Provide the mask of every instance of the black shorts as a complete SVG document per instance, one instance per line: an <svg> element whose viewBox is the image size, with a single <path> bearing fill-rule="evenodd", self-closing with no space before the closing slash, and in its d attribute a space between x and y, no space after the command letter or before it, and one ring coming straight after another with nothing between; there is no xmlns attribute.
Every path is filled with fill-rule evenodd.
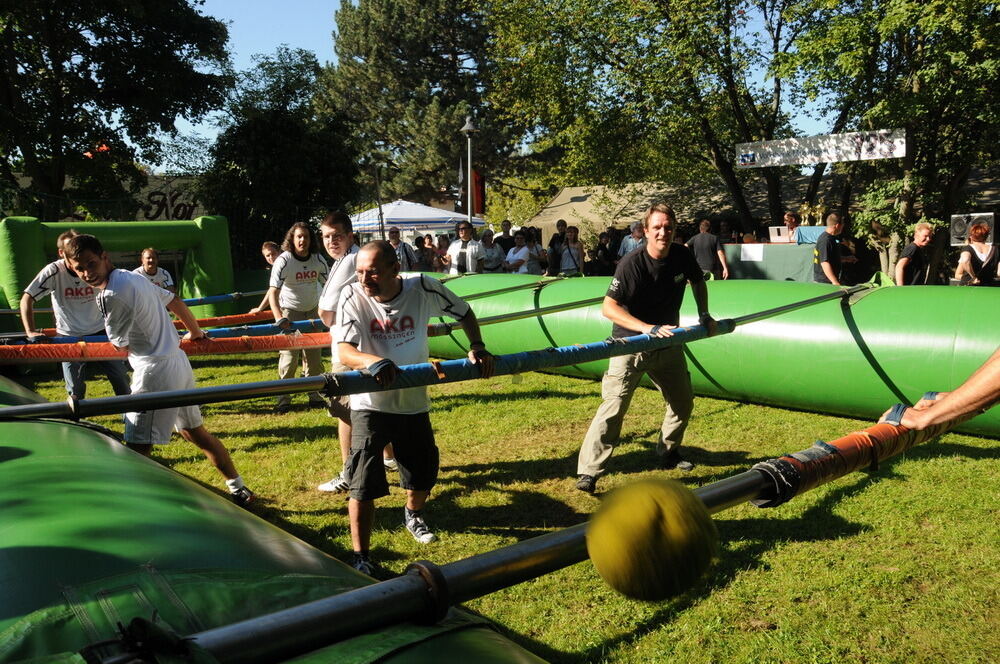
<svg viewBox="0 0 1000 664"><path fill-rule="evenodd" d="M405 489L420 491L430 491L436 483L439 466L439 457L428 413L410 414L398 414L363 410L351 412L352 430L352 445L346 466L350 480L350 497L357 500L372 500L390 494L382 457L382 450L387 444L392 443L399 468L400 486Z"/></svg>

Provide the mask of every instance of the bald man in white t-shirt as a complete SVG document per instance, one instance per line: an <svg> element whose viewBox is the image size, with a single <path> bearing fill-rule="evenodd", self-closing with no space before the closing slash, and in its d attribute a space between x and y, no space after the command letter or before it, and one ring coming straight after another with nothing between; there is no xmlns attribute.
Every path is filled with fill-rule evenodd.
<svg viewBox="0 0 1000 664"><path fill-rule="evenodd" d="M355 370L368 370L383 387L391 386L398 374L398 366L428 361L428 323L432 316L449 316L459 321L470 342L469 361L480 366L482 378L493 374L493 358L481 340L479 325L471 307L439 282L423 274L401 277L396 253L387 241L369 243L356 255L357 282L341 290L334 335L341 363ZM369 557L375 498L389 494L381 452L386 443L393 442L400 475L400 485L407 493L403 525L418 542L427 544L437 539L424 522L421 511L436 481L440 461L429 418L429 399L426 386L351 395L352 443L347 465L350 478L349 513L355 568L369 575L374 569Z"/></svg>

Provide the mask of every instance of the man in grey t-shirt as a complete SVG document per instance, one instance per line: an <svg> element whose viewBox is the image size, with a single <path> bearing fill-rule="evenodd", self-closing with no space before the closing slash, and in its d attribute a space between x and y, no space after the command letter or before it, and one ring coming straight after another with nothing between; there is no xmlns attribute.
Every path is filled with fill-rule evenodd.
<svg viewBox="0 0 1000 664"><path fill-rule="evenodd" d="M716 279L728 279L729 275L728 266L723 248L717 236L711 233L711 222L707 219L702 219L699 224L699 233L690 239L686 244L693 252L698 263L705 275L711 274Z"/></svg>

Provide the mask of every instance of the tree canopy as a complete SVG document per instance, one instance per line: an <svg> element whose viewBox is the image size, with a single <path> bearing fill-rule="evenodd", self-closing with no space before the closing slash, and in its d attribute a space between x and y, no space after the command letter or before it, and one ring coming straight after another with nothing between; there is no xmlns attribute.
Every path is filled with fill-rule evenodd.
<svg viewBox="0 0 1000 664"><path fill-rule="evenodd" d="M210 167L199 179L199 195L203 203L214 212L225 215L239 232L233 234L234 254L253 261L263 240L280 240L288 226L297 221L305 221L327 210L345 207L355 196L356 159L348 147L347 131L340 115L317 111L315 103L320 67L314 55L308 51L281 47L273 55L257 56L255 68L242 73L226 105L222 132L210 150Z"/></svg>
<svg viewBox="0 0 1000 664"><path fill-rule="evenodd" d="M195 120L221 104L228 84L227 26L217 20L199 13L195 0L147 0L123 3L110 0L79 0L72 2L21 0L5 4L0 19L0 177L10 188L23 189L15 173L21 172L31 180L27 188L37 203L35 214L47 219L59 218L68 180L73 177L76 196L127 197L144 177L137 161L155 162L161 150L160 134L173 132L177 117Z"/></svg>
<svg viewBox="0 0 1000 664"><path fill-rule="evenodd" d="M367 163L366 179L374 166L381 166L383 198L404 197L426 203L457 183L460 162L465 163L466 140L459 131L470 114L479 130L474 139L474 160L478 168L488 171L498 166L510 154L514 139L520 135L516 124L497 123L495 109L489 101L492 65L487 48L488 33L480 5L472 0L360 0L356 3L344 2L336 15L337 30L334 35L337 62L324 73L321 107L343 114L351 127L354 144Z"/></svg>

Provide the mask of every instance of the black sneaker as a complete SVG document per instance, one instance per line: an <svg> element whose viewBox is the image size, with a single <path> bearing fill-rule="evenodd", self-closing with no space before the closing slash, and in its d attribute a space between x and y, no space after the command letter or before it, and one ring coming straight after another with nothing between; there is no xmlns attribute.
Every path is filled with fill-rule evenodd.
<svg viewBox="0 0 1000 664"><path fill-rule="evenodd" d="M248 487L244 486L231 493L231 496L233 500L238 506L246 508L255 500L255 494Z"/></svg>
<svg viewBox="0 0 1000 664"><path fill-rule="evenodd" d="M279 403L274 407L273 412L276 414L285 414L289 412L291 408L291 403Z"/></svg>
<svg viewBox="0 0 1000 664"><path fill-rule="evenodd" d="M367 556L356 553L354 555L354 559L351 564L352 568L368 576L373 577L375 573L375 568L373 564Z"/></svg>
<svg viewBox="0 0 1000 664"><path fill-rule="evenodd" d="M694 464L682 458L678 452L674 451L662 458L661 464L661 468L668 470L672 470L676 469L685 472L690 472L695 468Z"/></svg>
<svg viewBox="0 0 1000 664"><path fill-rule="evenodd" d="M575 485L576 489L590 494L594 494L596 490L596 486L597 478L592 475L580 475Z"/></svg>

